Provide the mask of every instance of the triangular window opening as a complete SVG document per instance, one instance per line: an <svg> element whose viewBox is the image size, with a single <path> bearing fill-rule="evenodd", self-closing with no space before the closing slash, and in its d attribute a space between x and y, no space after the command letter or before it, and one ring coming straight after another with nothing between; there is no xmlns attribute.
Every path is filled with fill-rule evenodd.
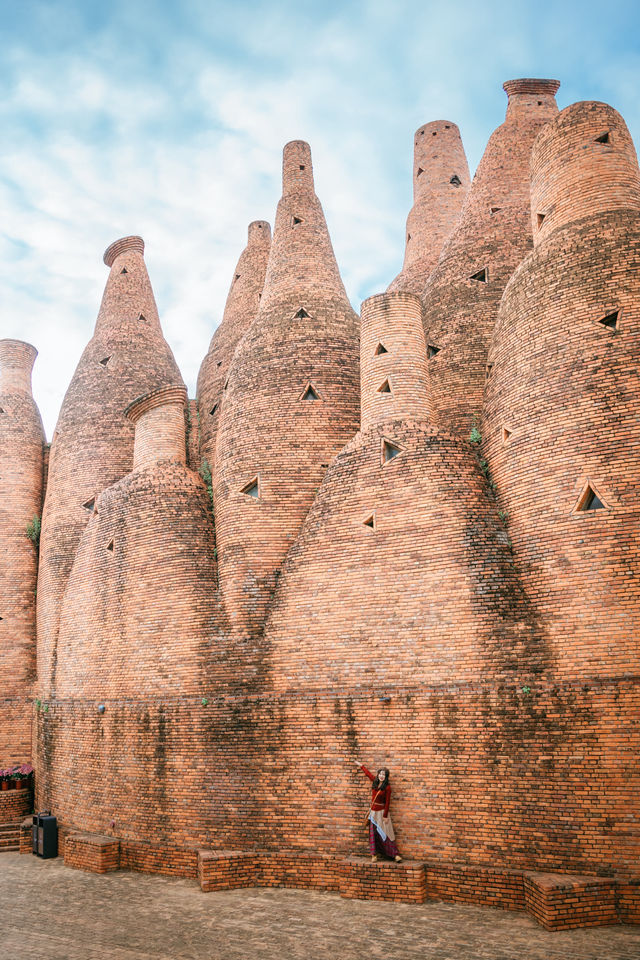
<svg viewBox="0 0 640 960"><path fill-rule="evenodd" d="M580 499L576 509L581 512L602 509L604 509L604 505L597 493L589 483L587 485Z"/></svg>
<svg viewBox="0 0 640 960"><path fill-rule="evenodd" d="M490 376L493 368L493 364L487 364L486 371L487 378Z"/></svg>
<svg viewBox="0 0 640 960"><path fill-rule="evenodd" d="M107 550L108 551L113 553L114 549L114 542L112 539L107 546L106 548Z"/></svg>
<svg viewBox="0 0 640 960"><path fill-rule="evenodd" d="M490 207L490 212L492 215L500 211L501 209L502 208L497 206L494 206Z"/></svg>
<svg viewBox="0 0 640 960"><path fill-rule="evenodd" d="M388 351L386 347L381 343L383 342L379 342L373 354L377 356L388 353Z"/></svg>
<svg viewBox="0 0 640 960"><path fill-rule="evenodd" d="M251 497L257 499L259 498L259 484L257 478L253 478L249 483L239 491L243 494Z"/></svg>
<svg viewBox="0 0 640 960"><path fill-rule="evenodd" d="M4 408L0 407L0 414L5 414L6 410L5 412Z"/></svg>
<svg viewBox="0 0 640 960"><path fill-rule="evenodd" d="M380 387L379 387L377 392L382 393L386 393L391 394L391 389L390 384L388 379L386 379Z"/></svg>
<svg viewBox="0 0 640 960"><path fill-rule="evenodd" d="M363 521L364 526L368 527L370 529L375 530L375 514L373 514Z"/></svg>
<svg viewBox="0 0 640 960"><path fill-rule="evenodd" d="M440 348L434 345L429 344L427 348L427 355L429 359L434 357L440 352Z"/></svg>
<svg viewBox="0 0 640 960"><path fill-rule="evenodd" d="M460 186L462 182L460 178L456 175L454 174L451 178L449 182L456 187Z"/></svg>
<svg viewBox="0 0 640 960"><path fill-rule="evenodd" d="M538 231L542 226L546 215L542 213L538 213L537 216L537 225Z"/></svg>
<svg viewBox="0 0 640 960"><path fill-rule="evenodd" d="M294 227L304 222L302 218L296 216L292 216L292 227Z"/></svg>
<svg viewBox="0 0 640 960"><path fill-rule="evenodd" d="M120 271L121 275L123 274L127 274L128 272L126 268L127 267L122 267L124 268Z"/></svg>
<svg viewBox="0 0 640 960"><path fill-rule="evenodd" d="M411 239L411 234L407 234L407 244Z"/></svg>
<svg viewBox="0 0 640 960"><path fill-rule="evenodd" d="M607 131L595 138L595 142L601 144L610 144L610 133L611 132Z"/></svg>
<svg viewBox="0 0 640 960"><path fill-rule="evenodd" d="M302 307L294 314L294 319L301 319L310 318L310 314Z"/></svg>
<svg viewBox="0 0 640 960"><path fill-rule="evenodd" d="M512 429L505 426L503 426L502 431L502 438L504 443L508 442L512 434Z"/></svg>
<svg viewBox="0 0 640 960"><path fill-rule="evenodd" d="M218 368L222 365L222 361L218 361L217 364L217 368Z"/></svg>
<svg viewBox="0 0 640 960"><path fill-rule="evenodd" d="M416 174L417 177L421 176L424 172L423 168L419 167Z"/></svg>
<svg viewBox="0 0 640 960"><path fill-rule="evenodd" d="M314 388L312 384L308 384L301 398L303 400L311 400L311 401L320 399L318 394Z"/></svg>
<svg viewBox="0 0 640 960"><path fill-rule="evenodd" d="M94 508L95 504L95 497L93 497L81 505L83 506L83 508L90 512L92 512Z"/></svg>
<svg viewBox="0 0 640 960"><path fill-rule="evenodd" d="M400 447L390 441L383 439L382 444L382 462L386 463L398 456L402 452Z"/></svg>
<svg viewBox="0 0 640 960"><path fill-rule="evenodd" d="M111 355L106 357L99 361L100 365L106 368L111 358Z"/></svg>
<svg viewBox="0 0 640 960"><path fill-rule="evenodd" d="M472 275L471 275L470 279L475 281L484 282L484 283L488 282L488 273L487 268L484 268Z"/></svg>
<svg viewBox="0 0 640 960"><path fill-rule="evenodd" d="M145 317L141 312L138 317L138 320L141 322L146 322L146 318Z"/></svg>
<svg viewBox="0 0 640 960"><path fill-rule="evenodd" d="M218 403L216 402L210 411L210 415L213 416L217 410L218 408Z"/></svg>
<svg viewBox="0 0 640 960"><path fill-rule="evenodd" d="M620 310L616 310L608 314L599 320L598 322L604 326L610 329L617 329L618 322L620 315Z"/></svg>
<svg viewBox="0 0 640 960"><path fill-rule="evenodd" d="M235 275L235 281L239 280L241 275L238 273L236 274Z"/></svg>

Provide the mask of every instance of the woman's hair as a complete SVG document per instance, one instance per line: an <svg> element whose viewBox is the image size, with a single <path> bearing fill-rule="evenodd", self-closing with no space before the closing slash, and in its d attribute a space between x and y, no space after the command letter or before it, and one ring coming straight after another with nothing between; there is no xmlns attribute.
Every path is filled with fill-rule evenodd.
<svg viewBox="0 0 640 960"><path fill-rule="evenodd" d="M377 773L372 785L373 789L377 790L384 789L389 785L389 772L388 768L379 768ZM384 769L384 780L380 782L379 775L379 770Z"/></svg>

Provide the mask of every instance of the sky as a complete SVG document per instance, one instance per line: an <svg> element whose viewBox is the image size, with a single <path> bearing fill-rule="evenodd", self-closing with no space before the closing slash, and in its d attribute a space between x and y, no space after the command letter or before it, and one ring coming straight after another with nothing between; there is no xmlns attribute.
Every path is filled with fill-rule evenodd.
<svg viewBox="0 0 640 960"><path fill-rule="evenodd" d="M322 203L347 292L357 311L363 299L384 289L402 267L405 220L411 205L413 132L424 123L445 118L459 124L472 173L491 133L504 119L506 100L501 83L520 76L560 79L559 108L579 100L603 100L622 112L637 146L640 141L640 6L633 2L460 0L444 2L393 0L264 2L213 0L0 0L0 336L27 340L38 348L33 387L49 439L73 371L92 333L108 271L101 259L105 248L121 235L140 234L146 242L145 257L165 333L192 397L200 364L222 315L230 281L252 219L273 220L281 189L281 151L287 140L304 139L311 144L317 193Z"/></svg>

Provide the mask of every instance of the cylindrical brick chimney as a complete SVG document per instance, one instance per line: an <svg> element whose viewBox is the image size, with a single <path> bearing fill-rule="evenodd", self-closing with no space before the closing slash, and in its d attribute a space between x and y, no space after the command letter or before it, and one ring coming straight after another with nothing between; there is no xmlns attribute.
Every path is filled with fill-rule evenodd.
<svg viewBox="0 0 640 960"><path fill-rule="evenodd" d="M117 257L126 252L135 252L144 255L145 246L142 238L138 236L129 236L119 239L110 244L104 253L103 260L106 266L111 267L115 261Z"/></svg>
<svg viewBox="0 0 640 960"><path fill-rule="evenodd" d="M533 146L531 162L531 212L534 243L538 244L558 228L581 219L618 209L640 209L640 174L635 148L624 120L614 108L602 102L578 102L566 108L540 132Z"/></svg>
<svg viewBox="0 0 640 960"><path fill-rule="evenodd" d="M161 460L173 460L185 465L186 459L184 407L187 399L186 391L183 387L169 386L151 392L137 399L127 407L125 414L135 425L134 460L133 467L134 471L148 467Z"/></svg>
<svg viewBox="0 0 640 960"><path fill-rule="evenodd" d="M31 379L33 366L38 353L35 347L25 342L9 339L0 340L0 393L6 394L13 393L21 393L32 396L32 384Z"/></svg>
<svg viewBox="0 0 640 960"><path fill-rule="evenodd" d="M426 346L422 318L421 300L416 295L402 292L380 294L367 299L362 303L361 324L361 430L389 420L432 420L431 409L428 397L428 378Z"/></svg>
<svg viewBox="0 0 640 960"><path fill-rule="evenodd" d="M304 141L291 141L285 145L283 152L283 194L306 192L314 193L314 185L311 152L309 144Z"/></svg>

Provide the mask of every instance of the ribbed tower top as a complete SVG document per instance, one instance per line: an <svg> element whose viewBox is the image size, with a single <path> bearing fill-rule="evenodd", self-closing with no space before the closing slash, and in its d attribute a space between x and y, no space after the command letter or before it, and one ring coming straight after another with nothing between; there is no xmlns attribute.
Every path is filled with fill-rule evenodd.
<svg viewBox="0 0 640 960"><path fill-rule="evenodd" d="M311 151L309 144L305 141L295 140L286 144L283 151L283 194L294 193L314 193L314 184Z"/></svg>
<svg viewBox="0 0 640 960"><path fill-rule="evenodd" d="M599 102L578 102L566 108L551 122L542 129L534 143L531 160L531 208L534 243L538 244L557 229L569 223L613 210L640 210L640 173L634 144L622 116L609 105Z"/></svg>
<svg viewBox="0 0 640 960"><path fill-rule="evenodd" d="M0 392L5 393L18 393L32 395L32 385L31 378L33 366L38 353L37 349L30 344L22 341L10 339L2 339L0 343Z"/></svg>
<svg viewBox="0 0 640 960"><path fill-rule="evenodd" d="M525 78L507 81L503 84L503 88L507 94L508 100L506 115L509 119L513 114L517 115L522 111L531 112L535 115L535 108L547 108L551 103L556 111L555 95L560 85L559 81L550 79L541 79Z"/></svg>
<svg viewBox="0 0 640 960"><path fill-rule="evenodd" d="M248 228L248 246L253 246L263 244L270 244L271 240L271 228L269 222L260 220L249 223Z"/></svg>
<svg viewBox="0 0 640 960"><path fill-rule="evenodd" d="M125 416L135 424L134 460L132 469L136 470L148 467L161 460L171 459L184 464L186 459L184 407L187 399L186 388L169 385L137 398L125 409Z"/></svg>
<svg viewBox="0 0 640 960"><path fill-rule="evenodd" d="M109 245L104 254L103 259L106 266L111 267L118 256L128 251L134 251L144 255L145 246L142 238L138 236L128 236L119 239Z"/></svg>

